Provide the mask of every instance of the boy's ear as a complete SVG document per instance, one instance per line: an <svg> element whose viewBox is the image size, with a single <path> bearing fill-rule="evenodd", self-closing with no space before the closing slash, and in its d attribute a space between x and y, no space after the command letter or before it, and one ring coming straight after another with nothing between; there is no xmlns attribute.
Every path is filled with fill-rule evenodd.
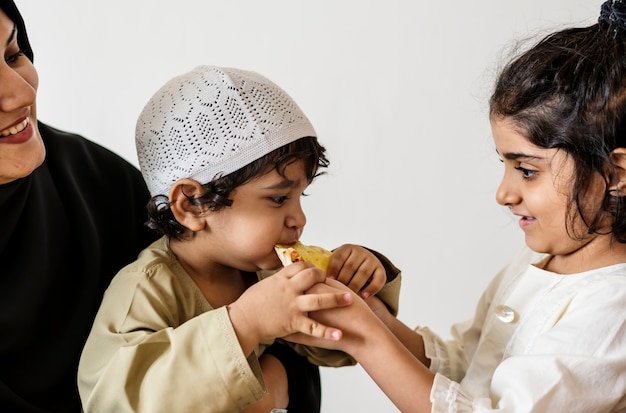
<svg viewBox="0 0 626 413"><path fill-rule="evenodd" d="M177 221L188 229L193 232L197 232L203 229L206 225L204 213L209 209L204 206L197 206L192 204L188 199L199 197L204 193L204 189L200 183L192 179L185 178L178 181L171 187L169 194L170 209Z"/></svg>
<svg viewBox="0 0 626 413"><path fill-rule="evenodd" d="M610 157L611 161L615 168L617 175L617 182L612 183L612 187L618 191L621 196L626 196L626 148L618 147L612 151Z"/></svg>

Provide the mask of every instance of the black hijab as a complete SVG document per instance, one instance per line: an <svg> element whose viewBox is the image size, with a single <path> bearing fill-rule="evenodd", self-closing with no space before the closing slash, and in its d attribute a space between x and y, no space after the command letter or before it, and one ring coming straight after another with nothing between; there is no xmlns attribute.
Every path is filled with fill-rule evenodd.
<svg viewBox="0 0 626 413"><path fill-rule="evenodd" d="M79 357L104 291L119 268L135 259L139 251L159 236L144 226L149 193L138 170L111 152L79 136L60 131L38 122L47 153L45 163L28 177L0 186L0 411L16 413L35 412L81 412L76 383ZM288 371L290 411L305 413L320 413L320 384L319 369L288 347L276 343L270 352L278 357ZM22 17L12 0L0 0L0 7L17 26L19 47L32 62L33 54Z"/></svg>
<svg viewBox="0 0 626 413"><path fill-rule="evenodd" d="M16 26L18 31L18 35L17 37L20 48L33 63L34 59L33 53L29 42L25 25L23 19L16 6L12 0L4 0L0 2L0 7L9 18L14 22Z"/></svg>
<svg viewBox="0 0 626 413"><path fill-rule="evenodd" d="M29 176L0 186L0 412L81 412L76 383L76 373L80 353L105 289L119 268L135 259L139 251L158 236L143 225L147 215L145 208L149 195L139 171L130 164L106 149L77 135L64 132L39 122L38 126L46 148L46 161ZM22 18L13 1L1 0L0 7L17 25L19 47L32 61L33 55Z"/></svg>

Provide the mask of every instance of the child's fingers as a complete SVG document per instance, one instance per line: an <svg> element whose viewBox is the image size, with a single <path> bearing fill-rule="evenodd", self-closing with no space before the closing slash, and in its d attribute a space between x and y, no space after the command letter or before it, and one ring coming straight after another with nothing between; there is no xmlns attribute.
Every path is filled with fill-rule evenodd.
<svg viewBox="0 0 626 413"><path fill-rule="evenodd" d="M353 255L344 253L343 255L334 255L338 253L334 253L328 268L327 274L330 278L335 279L347 285L362 263L363 262Z"/></svg>
<svg viewBox="0 0 626 413"><path fill-rule="evenodd" d="M356 253L353 253L345 258L345 260L339 269L339 266L334 274L329 269L328 274L331 278L335 279L350 287L353 291L357 292L362 289L369 280L373 277L376 270L381 267L378 260L369 259L369 256Z"/></svg>
<svg viewBox="0 0 626 413"><path fill-rule="evenodd" d="M368 273L359 272L354 274L350 280L342 281L344 280L339 279L340 282L344 282L351 290L358 293L368 282L371 277Z"/></svg>
<svg viewBox="0 0 626 413"><path fill-rule="evenodd" d="M345 286L341 285L331 285L323 283L318 283L305 293L297 298L299 312L306 313L350 305L353 300L352 293L345 290ZM340 329L328 326L314 320L305 316L297 318L297 324L294 332L299 332L305 335L328 340L338 340L342 337L342 333Z"/></svg>
<svg viewBox="0 0 626 413"><path fill-rule="evenodd" d="M299 261L288 265L278 271L273 275L280 275L288 277L286 278L291 278L295 276L306 269L311 268L315 268L313 264L303 261Z"/></svg>
<svg viewBox="0 0 626 413"><path fill-rule="evenodd" d="M370 297L374 295L379 291L380 291L381 287L379 287L375 286L371 283L364 288L359 293L364 299Z"/></svg>
<svg viewBox="0 0 626 413"><path fill-rule="evenodd" d="M294 283L294 287L299 291L303 291L307 290L317 283L325 283L326 275L322 270L309 263L303 262L297 262L286 267L284 271L286 276L291 279L290 281Z"/></svg>
<svg viewBox="0 0 626 413"><path fill-rule="evenodd" d="M291 334L282 338L287 341L315 347L320 347L328 349L338 349L339 343L334 343L339 341L343 336L343 332L339 330L341 334L339 339L334 339L329 340L327 339L314 337L310 335L306 334L300 332Z"/></svg>
<svg viewBox="0 0 626 413"><path fill-rule="evenodd" d="M344 273L343 269L337 280L347 285L352 290L356 292L360 291L365 287L369 287L370 292L377 292L384 284L384 279L381 285L378 278L378 274L381 267L375 263L367 261L362 261L359 266ZM383 278L387 278L383 269ZM371 285L373 281L375 285Z"/></svg>
<svg viewBox="0 0 626 413"><path fill-rule="evenodd" d="M338 328L330 327L315 321L307 317L302 317L299 321L296 327L296 331L304 334L310 336L323 339L336 341L341 339L342 335L342 331Z"/></svg>
<svg viewBox="0 0 626 413"><path fill-rule="evenodd" d="M351 304L353 300L352 296L350 292L334 292L323 293L307 294L298 297L298 306L301 312L311 312L321 310L330 309L338 307L343 307Z"/></svg>
<svg viewBox="0 0 626 413"><path fill-rule="evenodd" d="M367 298L376 294L382 289L385 284L386 280L386 274L383 268L377 268L372 275L370 279L368 284L361 290L360 294L363 298Z"/></svg>
<svg viewBox="0 0 626 413"><path fill-rule="evenodd" d="M356 250L356 246L349 244L345 244L333 250L327 271L327 275L333 279L337 279L343 271L345 274L344 266L349 265L355 265L348 262L350 260L354 260L353 254ZM352 275L354 272L352 270Z"/></svg>

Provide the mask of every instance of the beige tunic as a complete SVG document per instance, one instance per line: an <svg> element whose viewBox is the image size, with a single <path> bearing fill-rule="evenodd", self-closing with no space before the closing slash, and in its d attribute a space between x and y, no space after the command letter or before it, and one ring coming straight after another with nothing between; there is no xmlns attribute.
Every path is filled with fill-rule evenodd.
<svg viewBox="0 0 626 413"><path fill-rule="evenodd" d="M244 356L225 307L213 309L197 286L183 269L169 248L167 240L164 236L142 252L137 261L125 267L116 275L105 295L82 354L78 374L79 392L86 412L209 412L237 412L260 399L266 393L257 358L271 342L261 343L248 358ZM337 366L354 364L354 360L344 353L294 345L297 351L308 356L309 360L318 365ZM379 255L388 270L389 281L378 295L396 312L401 278L399 271L383 257ZM259 278L271 275L259 273Z"/></svg>

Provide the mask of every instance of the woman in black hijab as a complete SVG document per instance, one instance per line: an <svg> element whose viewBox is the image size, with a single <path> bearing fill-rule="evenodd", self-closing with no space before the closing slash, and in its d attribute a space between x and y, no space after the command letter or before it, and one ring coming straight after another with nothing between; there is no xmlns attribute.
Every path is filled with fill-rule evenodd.
<svg viewBox="0 0 626 413"><path fill-rule="evenodd" d="M103 294L111 279L122 266L135 260L137 253L160 235L151 233L144 224L147 217L145 206L150 197L139 171L120 157L83 137L55 129L37 120L36 103L37 73L33 65L33 55L22 17L12 0L1 0L0 5L0 43L5 59L0 65L0 412L81 412L76 382L77 366L80 354ZM320 410L319 370L287 347L276 346L270 350L285 366L289 381L290 413L314 413Z"/></svg>
<svg viewBox="0 0 626 413"><path fill-rule="evenodd" d="M149 196L139 171L120 157L82 137L57 130L38 121L36 107L37 73L32 63L33 55L22 19L13 1L3 0L0 4L0 42L4 57L0 72L0 412L80 412L80 404L76 387L76 373L79 356L104 290L117 270L135 258L140 250L156 237L143 224L147 216L145 206Z"/></svg>

